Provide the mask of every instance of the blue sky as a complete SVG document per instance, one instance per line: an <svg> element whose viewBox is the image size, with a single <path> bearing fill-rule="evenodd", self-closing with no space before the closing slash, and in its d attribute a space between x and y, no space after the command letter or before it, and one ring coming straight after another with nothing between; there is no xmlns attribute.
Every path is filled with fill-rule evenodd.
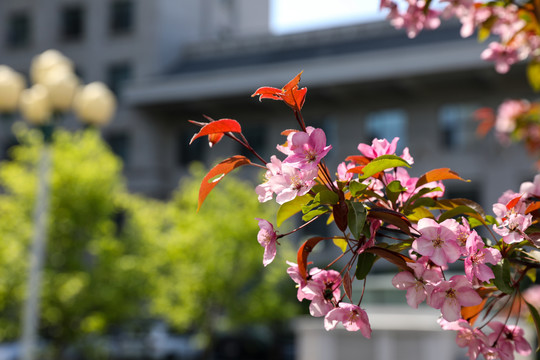
<svg viewBox="0 0 540 360"><path fill-rule="evenodd" d="M278 34L295 32L355 23L372 20L384 17L378 12L379 0L271 0L271 26L273 31Z"/></svg>

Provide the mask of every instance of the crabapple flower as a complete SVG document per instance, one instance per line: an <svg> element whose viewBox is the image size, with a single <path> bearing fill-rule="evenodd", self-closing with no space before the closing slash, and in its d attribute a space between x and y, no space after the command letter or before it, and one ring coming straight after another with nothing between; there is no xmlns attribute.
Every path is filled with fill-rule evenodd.
<svg viewBox="0 0 540 360"><path fill-rule="evenodd" d="M304 299L312 300L313 296L312 294L307 294L303 292L303 288L308 284L313 275L321 271L321 270L315 267L315 268L310 269L308 277L309 280L307 280L301 275L297 264L287 261L289 268L287 269L287 273L291 278L297 285L298 288L297 295L298 302Z"/></svg>
<svg viewBox="0 0 540 360"><path fill-rule="evenodd" d="M529 197L533 196L540 197L540 174L537 174L534 178L533 182L523 182L520 187L520 191L519 192L524 195L523 196L528 198Z"/></svg>
<svg viewBox="0 0 540 360"><path fill-rule="evenodd" d="M443 280L441 274L435 270L427 268L424 264L418 263L409 263L408 266L414 270L414 274L409 271L402 271L395 275L392 281L393 286L401 290L407 290L406 297L408 305L416 309L420 303L424 301L431 292L432 286L437 284Z"/></svg>
<svg viewBox="0 0 540 360"><path fill-rule="evenodd" d="M499 203L493 205L493 210L500 225L494 225L493 228L496 233L502 236L505 243L509 244L521 242L526 236L524 232L532 223L532 214L524 214L526 208L525 203L520 199L514 198L507 203L506 205ZM516 203L512 204L516 199Z"/></svg>
<svg viewBox="0 0 540 360"><path fill-rule="evenodd" d="M532 350L530 345L524 337L524 330L520 327L516 325L506 325L497 321L492 321L487 325L494 331L487 336L491 344L496 344L494 346L501 356L503 358L514 359L513 354L514 350L519 354L525 356L529 355Z"/></svg>
<svg viewBox="0 0 540 360"><path fill-rule="evenodd" d="M298 196L303 196L316 184L315 179L318 174L317 168L310 170L299 170L281 162L273 155L270 163L267 164L268 171L266 173L267 181L255 188L260 202L265 202L271 199L274 192L276 195L276 202L280 205L293 199Z"/></svg>
<svg viewBox="0 0 540 360"><path fill-rule="evenodd" d="M339 322L341 322L347 331L356 331L360 330L363 336L367 338L371 338L371 329L367 313L357 305L345 303L339 303L339 306L333 309L325 316L324 325L327 331L334 329Z"/></svg>
<svg viewBox="0 0 540 360"><path fill-rule="evenodd" d="M420 238L415 239L412 245L412 249L421 255L426 256L437 265L442 266L455 262L461 256L461 250L456 242L459 223L453 219L448 219L439 224L435 220L428 218L418 220L417 229L421 234Z"/></svg>
<svg viewBox="0 0 540 360"><path fill-rule="evenodd" d="M355 163L347 163L343 162L338 165L336 174L339 181L345 182L349 182L353 178L354 174L347 171L350 169L355 167Z"/></svg>
<svg viewBox="0 0 540 360"><path fill-rule="evenodd" d="M263 265L266 266L270 264L274 260L277 251L276 247L277 241L277 235L272 224L265 220L264 219L256 218L260 229L257 236L257 239L260 245L264 247Z"/></svg>
<svg viewBox="0 0 540 360"><path fill-rule="evenodd" d="M428 302L431 307L441 310L442 317L449 322L456 321L461 318L461 306L474 306L481 303L482 299L473 288L471 284L464 275L455 275L449 280L438 283L432 292Z"/></svg>
<svg viewBox="0 0 540 360"><path fill-rule="evenodd" d="M371 146L361 143L358 145L358 149L365 157L369 159L373 159L382 155L395 155L396 150L399 137L395 137L390 144L387 139L373 139ZM414 160L410 154L407 146L403 151L401 157L411 165L414 163Z"/></svg>
<svg viewBox="0 0 540 360"><path fill-rule="evenodd" d="M510 66L519 61L520 59L517 49L507 46L501 44L497 42L491 42L488 47L481 54L481 59L486 60L495 61L495 68L497 72L503 74L509 72Z"/></svg>
<svg viewBox="0 0 540 360"><path fill-rule="evenodd" d="M323 130L318 128L308 127L305 132L300 131L289 134L287 143L289 149L285 152L290 155L283 161L283 163L298 169L307 171L316 169L322 158L329 152L332 147L331 145L326 146L326 136Z"/></svg>
<svg viewBox="0 0 540 360"><path fill-rule="evenodd" d="M484 247L484 243L481 237L473 229L468 238L466 244L466 248L469 254L464 263L465 274L467 278L471 283L475 279L485 282L495 277L491 268L485 264L488 263L495 265L500 261L502 257L500 252L496 249L490 247L486 248Z"/></svg>
<svg viewBox="0 0 540 360"><path fill-rule="evenodd" d="M460 348L468 347L467 356L471 359L477 359L488 343L488 338L480 329L474 328L463 318L453 322L449 322L441 318L439 321L442 329L447 330L452 330L457 332L456 343Z"/></svg>
<svg viewBox="0 0 540 360"><path fill-rule="evenodd" d="M311 298L311 303L309 307L310 314L315 317L321 317L326 315L329 311L333 309L340 299L341 290L340 292L341 278L339 272L332 270L322 270L318 273L313 275L312 279L303 289L304 293Z"/></svg>

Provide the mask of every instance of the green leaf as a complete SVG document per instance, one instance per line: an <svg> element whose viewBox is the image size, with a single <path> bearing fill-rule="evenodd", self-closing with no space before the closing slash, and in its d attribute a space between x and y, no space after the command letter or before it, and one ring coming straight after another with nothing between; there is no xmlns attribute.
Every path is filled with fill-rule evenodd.
<svg viewBox="0 0 540 360"><path fill-rule="evenodd" d="M315 209L314 209L303 215L302 220L306 222L309 221L315 217L321 215L330 211L330 209L326 207L320 207Z"/></svg>
<svg viewBox="0 0 540 360"><path fill-rule="evenodd" d="M363 252L358 257L356 270L355 275L357 279L361 280L365 279L368 274L370 271L377 257L376 255L371 253Z"/></svg>
<svg viewBox="0 0 540 360"><path fill-rule="evenodd" d="M530 279L532 283L534 283L536 282L537 274L537 269L533 268L534 269L530 269L526 272L526 276Z"/></svg>
<svg viewBox="0 0 540 360"><path fill-rule="evenodd" d="M530 304L524 299L523 299L527 306L530 312L533 319L533 321L535 325L537 337L537 342L538 346L536 350L538 352L540 349L540 316L537 310L534 306Z"/></svg>
<svg viewBox="0 0 540 360"><path fill-rule="evenodd" d="M368 185L366 184L361 183L357 181L351 181L349 185L349 190L352 196L356 197L360 195L367 189Z"/></svg>
<svg viewBox="0 0 540 360"><path fill-rule="evenodd" d="M358 178L363 179L369 178L379 172L389 169L402 166L411 168L407 161L398 156L394 155L383 155L374 159L369 163L362 169L363 174Z"/></svg>
<svg viewBox="0 0 540 360"><path fill-rule="evenodd" d="M533 90L537 92L540 91L540 62L536 61L532 60L534 61L530 61L527 67L527 75L529 83Z"/></svg>
<svg viewBox="0 0 540 360"><path fill-rule="evenodd" d="M507 260L503 259L502 264L498 264L492 267L495 277L493 281L494 285L501 291L507 294L512 294L515 290L512 286L511 282L510 269L510 264Z"/></svg>
<svg viewBox="0 0 540 360"><path fill-rule="evenodd" d="M294 199L281 205L277 213L277 219L276 223L279 228L284 221L297 213L301 211L303 206L313 199L312 195L307 194L302 196L301 196Z"/></svg>
<svg viewBox="0 0 540 360"><path fill-rule="evenodd" d="M467 206L463 205L459 205L459 206L447 211L440 215L438 222L443 222L444 220L452 218L459 215L469 214L473 214L477 215L478 213L473 209Z"/></svg>
<svg viewBox="0 0 540 360"><path fill-rule="evenodd" d="M396 180L395 180L390 183L387 186L385 191L388 198L394 205L400 194L408 190L406 188L402 186L400 181Z"/></svg>
<svg viewBox="0 0 540 360"><path fill-rule="evenodd" d="M334 238L333 240L334 244L342 250L342 252L344 252L346 251L348 247L348 243L345 239L341 238Z"/></svg>
<svg viewBox="0 0 540 360"><path fill-rule="evenodd" d="M349 209L348 214L348 225L351 232L356 239L360 239L362 235L362 230L363 230L366 219L367 212L363 204L359 202L346 201Z"/></svg>

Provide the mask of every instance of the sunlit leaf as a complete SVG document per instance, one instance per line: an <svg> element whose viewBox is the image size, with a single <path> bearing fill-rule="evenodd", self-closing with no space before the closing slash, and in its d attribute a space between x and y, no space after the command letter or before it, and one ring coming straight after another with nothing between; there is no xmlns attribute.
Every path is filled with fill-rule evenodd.
<svg viewBox="0 0 540 360"><path fill-rule="evenodd" d="M203 203L207 196L216 185L221 181L224 176L233 170L241 166L246 165L252 163L249 159L244 156L236 155L221 162L211 169L203 179L200 187L199 192L198 211Z"/></svg>
<svg viewBox="0 0 540 360"><path fill-rule="evenodd" d="M530 61L527 67L527 76L529 83L533 89L533 90L537 92L540 91L540 62L536 61L532 60L534 61Z"/></svg>
<svg viewBox="0 0 540 360"><path fill-rule="evenodd" d="M352 181L354 182L350 182L349 186L349 190L351 194L351 195L356 197L360 195L367 189L368 185L366 184L361 183L357 181Z"/></svg>
<svg viewBox="0 0 540 360"><path fill-rule="evenodd" d="M400 181L396 180L395 180L391 182L386 186L385 192L389 200L390 200L394 205L397 200L400 194L408 190L406 188L402 186Z"/></svg>
<svg viewBox="0 0 540 360"><path fill-rule="evenodd" d="M344 160L353 162L356 164L361 165L365 165L369 163L370 161L367 157L360 155L353 155L349 156Z"/></svg>
<svg viewBox="0 0 540 360"><path fill-rule="evenodd" d="M376 158L371 161L366 165L353 168L348 170L348 172L353 173L362 174L358 176L361 179L365 179L378 173L385 170L393 168L402 166L406 167L410 167L407 161L400 157L395 155L383 155Z"/></svg>
<svg viewBox="0 0 540 360"><path fill-rule="evenodd" d="M334 244L344 252L346 251L348 247L348 243L345 239L336 237L336 238L333 239Z"/></svg>
<svg viewBox="0 0 540 360"><path fill-rule="evenodd" d="M434 219L434 216L430 211L423 207L418 207L414 209L413 209L412 213L408 214L407 213L407 217L410 221L414 222L418 222L420 219L425 218L429 218Z"/></svg>
<svg viewBox="0 0 540 360"><path fill-rule="evenodd" d="M196 139L203 136L215 134L222 134L226 133L231 132L241 133L241 127L239 123L235 120L231 119L221 119L219 120L210 122L201 128L199 132L192 137L190 144ZM212 145L219 141L218 137L214 136L213 140L216 141Z"/></svg>
<svg viewBox="0 0 540 360"><path fill-rule="evenodd" d="M292 216L301 211L303 206L314 198L309 194L297 197L292 200L281 205L277 212L277 217L276 224L279 228L283 222Z"/></svg>
<svg viewBox="0 0 540 360"><path fill-rule="evenodd" d="M429 171L423 175L419 178L416 184L416 188L417 188L431 182L451 179L455 179L465 181L469 181L471 180L466 180L460 177L457 173L453 171L448 168L439 168L441 169L436 169Z"/></svg>
<svg viewBox="0 0 540 360"><path fill-rule="evenodd" d="M525 212L525 214L528 214L537 210L540 209L540 202L533 202L535 203L531 203L527 208Z"/></svg>
<svg viewBox="0 0 540 360"><path fill-rule="evenodd" d="M437 201L433 208L445 210L451 210L459 206L466 206L472 209L482 217L486 217L484 209L477 203L471 200L463 198L457 198L455 199L442 199Z"/></svg>
<svg viewBox="0 0 540 360"><path fill-rule="evenodd" d="M304 104L307 91L307 88L298 88L298 83L299 83L302 72L297 75L290 81L281 89L276 88L267 86L258 88L251 96L259 96L259 100L266 99L279 100L283 101L295 111L300 111Z"/></svg>
<svg viewBox="0 0 540 360"><path fill-rule="evenodd" d="M464 320L468 321L471 326L474 325L475 322L479 316L487 301L487 298L484 298L480 304L472 306L462 307L461 310L461 315Z"/></svg>
<svg viewBox="0 0 540 360"><path fill-rule="evenodd" d="M321 207L311 210L302 216L302 220L306 222L311 220L317 216L330 212L330 209L327 207Z"/></svg>
<svg viewBox="0 0 540 360"><path fill-rule="evenodd" d="M475 210L470 207L463 205L459 205L454 208L444 212L445 213L441 214L438 220L440 222L442 222L447 219L453 218L460 215L464 215L466 214L471 216L478 215L478 214Z"/></svg>

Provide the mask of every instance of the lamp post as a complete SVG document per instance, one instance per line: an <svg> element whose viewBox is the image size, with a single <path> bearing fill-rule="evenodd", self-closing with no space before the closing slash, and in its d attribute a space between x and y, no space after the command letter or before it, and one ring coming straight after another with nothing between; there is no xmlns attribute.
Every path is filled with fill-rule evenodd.
<svg viewBox="0 0 540 360"><path fill-rule="evenodd" d="M36 360L36 353L39 322L41 286L46 250L51 189L52 137L55 124L53 120L73 107L81 121L95 125L104 125L109 122L115 110L116 102L113 95L103 83L93 83L80 88L80 82L73 72L73 62L55 50L48 50L33 59L30 72L34 85L20 93L19 108L22 115L28 122L41 128L44 139L44 144L38 164L38 181L35 207L33 216L34 230L31 247L30 260L26 297L23 310L22 329L22 350L23 360ZM2 90L1 73L0 67L0 91ZM2 97L0 92L0 101Z"/></svg>

